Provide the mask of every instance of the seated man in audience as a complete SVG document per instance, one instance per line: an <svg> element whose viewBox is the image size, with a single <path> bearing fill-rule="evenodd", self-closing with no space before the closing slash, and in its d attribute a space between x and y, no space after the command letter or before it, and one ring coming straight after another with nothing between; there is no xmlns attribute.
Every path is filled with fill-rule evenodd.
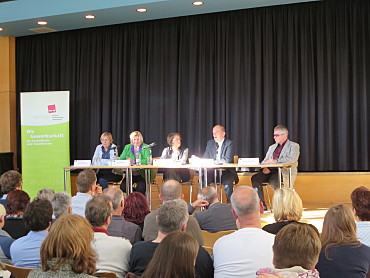
<svg viewBox="0 0 370 278"><path fill-rule="evenodd" d="M108 228L108 234L111 236L121 237L125 238L129 240L131 244L142 240L142 231L140 227L136 224L126 221L123 216L124 204L124 194L120 188L112 187L107 188L102 192L112 200L113 210L111 222Z"/></svg>
<svg viewBox="0 0 370 278"><path fill-rule="evenodd" d="M314 278L319 278L319 272L314 268L318 261L321 248L321 243L318 231L315 226L303 223L293 223L282 228L275 237L273 248L273 263L276 269L267 268L258 270L257 274L259 278L299 277Z"/></svg>
<svg viewBox="0 0 370 278"><path fill-rule="evenodd" d="M76 196L72 197L72 210L73 214L76 214L85 217L85 207L87 202L91 199L93 195L100 194L102 193L102 188L96 184L97 180L96 174L93 170L87 169L80 172L77 178L77 192Z"/></svg>
<svg viewBox="0 0 370 278"><path fill-rule="evenodd" d="M10 252L13 264L18 267L35 268L40 267L40 247L47 235L52 221L52 216L53 212L51 203L45 199L37 199L37 198L28 205L23 216L25 226L31 230L27 235L18 239L11 245Z"/></svg>
<svg viewBox="0 0 370 278"><path fill-rule="evenodd" d="M10 247L11 245L14 241L8 233L2 229L4 226L5 222L5 218L6 212L4 206L0 204L0 261L4 263L12 264L10 253Z"/></svg>
<svg viewBox="0 0 370 278"><path fill-rule="evenodd" d="M168 180L161 186L161 192L159 196L163 204L170 200L179 199L183 199L182 188L181 184L175 180ZM157 237L158 229L158 224L156 220L157 214L158 216L158 211L153 211L147 215L144 221L144 225L143 234L144 240L148 241L152 241ZM199 225L195 218L190 215L187 226L186 231L195 237L198 241L201 246L204 242ZM209 204L201 200L196 200L192 205L188 205L188 210L191 214L195 210L194 206Z"/></svg>
<svg viewBox="0 0 370 278"><path fill-rule="evenodd" d="M234 277L247 278L255 278L257 269L264 267L272 267L272 259L273 255L272 248L275 235L266 232L261 229L260 213L263 212L263 205L260 201L256 192L253 188L246 186L241 186L231 195L232 212L235 218L238 229L236 232L229 234L218 239L214 245L213 249L215 273L215 278L230 278Z"/></svg>
<svg viewBox="0 0 370 278"><path fill-rule="evenodd" d="M209 186L202 189L200 194L198 194L198 198L203 199L209 203L209 205L205 211L195 212L194 216L198 222L201 229L210 232L214 232L230 230L236 230L236 220L233 216L231 210L231 203L225 204L220 203L218 195L214 187Z"/></svg>
<svg viewBox="0 0 370 278"><path fill-rule="evenodd" d="M94 240L92 244L98 255L96 266L97 272L115 272L119 278L123 278L129 270L129 260L131 248L131 243L126 239L118 237L109 236L107 230L108 227L111 221L112 205L110 198L104 195L97 195L87 202L85 214L86 214L86 218L92 226L94 231Z"/></svg>
<svg viewBox="0 0 370 278"><path fill-rule="evenodd" d="M158 245L167 234L174 231L181 231L185 232L189 216L185 201L179 199L175 199L166 202L158 208L157 213L158 231L157 238L152 241L139 242L134 245L131 251L130 260L130 271L138 275L142 275L151 260ZM199 249L195 265L196 273L196 277L200 278L213 277L213 261L205 249L199 245Z"/></svg>
<svg viewBox="0 0 370 278"><path fill-rule="evenodd" d="M56 219L65 214L71 214L72 212L72 199L70 195L68 193L64 192L60 192L55 194L54 195L51 202L52 204L53 210L53 214L55 218Z"/></svg>
<svg viewBox="0 0 370 278"><path fill-rule="evenodd" d="M53 189L48 189L47 188L39 190L37 194L37 198L42 199L46 199L50 201L51 202L54 195L55 194Z"/></svg>
<svg viewBox="0 0 370 278"><path fill-rule="evenodd" d="M21 190L22 186L22 177L20 173L16 171L12 170L10 170L1 175L0 180L0 184L1 192L3 195L1 199L0 200L0 205L1 203L4 207L6 206L6 202L7 194L12 191L15 190Z"/></svg>

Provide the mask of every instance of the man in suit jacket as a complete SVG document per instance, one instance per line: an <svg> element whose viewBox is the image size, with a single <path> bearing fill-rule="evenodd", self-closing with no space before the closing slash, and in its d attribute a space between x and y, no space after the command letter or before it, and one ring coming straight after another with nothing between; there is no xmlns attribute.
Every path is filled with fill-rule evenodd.
<svg viewBox="0 0 370 278"><path fill-rule="evenodd" d="M213 127L213 140L208 140L206 148L203 158L214 159L218 163L226 164L233 163L234 155L234 145L232 141L225 138L226 134L225 128L221 125L217 125ZM230 168L222 170L222 176L221 181L224 187L228 202L230 202L230 197L233 191L233 182L238 183L239 181L235 168ZM207 170L208 183L214 181L214 170Z"/></svg>
<svg viewBox="0 0 370 278"><path fill-rule="evenodd" d="M209 202L208 210L197 212L193 215L197 220L201 229L210 232L214 232L232 230L237 230L236 220L232 214L231 204L223 204L219 202L219 197L214 187L210 186L202 189L200 194L198 196L199 199L203 199Z"/></svg>
<svg viewBox="0 0 370 278"><path fill-rule="evenodd" d="M297 174L298 159L300 152L300 147L298 143L293 142L288 139L288 128L284 125L279 125L274 128L274 136L275 144L270 146L264 159L261 164L288 163L294 163L291 167L292 178L291 183L293 187ZM268 182L272 187L275 190L281 186L278 183L278 170L275 168L271 169L267 168L263 168L260 172L252 176L252 183L253 187L257 189L260 200L262 201L265 209L266 207L264 200L264 196L262 187L262 183ZM289 179L289 169L284 168L282 171L283 181L288 183Z"/></svg>

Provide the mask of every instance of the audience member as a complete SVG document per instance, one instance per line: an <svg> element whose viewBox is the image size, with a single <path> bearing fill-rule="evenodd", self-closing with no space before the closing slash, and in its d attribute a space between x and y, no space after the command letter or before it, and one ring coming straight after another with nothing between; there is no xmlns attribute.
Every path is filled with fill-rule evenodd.
<svg viewBox="0 0 370 278"><path fill-rule="evenodd" d="M195 277L194 264L198 249L198 245L196 239L190 235L182 232L172 232L164 238L157 248L151 261L146 270L141 277L146 278L158 277L165 278L174 278Z"/></svg>
<svg viewBox="0 0 370 278"><path fill-rule="evenodd" d="M215 278L228 277L255 278L257 269L264 267L272 267L272 260L273 256L272 249L274 238L275 236L262 230L261 227L260 213L263 212L263 205L260 201L256 191L250 187L246 186L242 186L235 190L231 197L232 213L236 219L236 223L239 230L235 232L218 239L214 245L213 252L214 256Z"/></svg>
<svg viewBox="0 0 370 278"><path fill-rule="evenodd" d="M219 196L216 191L214 187L209 186L202 189L200 194L198 194L198 199L203 199L209 203L209 205L205 211L195 212L194 216L198 222L201 229L210 232L214 232L230 230L236 230L236 220L233 216L231 210L231 203L225 204L219 202Z"/></svg>
<svg viewBox="0 0 370 278"><path fill-rule="evenodd" d="M109 197L105 195L97 195L87 202L85 214L86 214L86 218L90 223L94 231L94 237L93 246L98 255L97 266L98 272L115 272L119 278L123 278L129 269L129 260L131 248L130 242L126 239L118 237L109 236L107 230L111 220L112 204Z"/></svg>
<svg viewBox="0 0 370 278"><path fill-rule="evenodd" d="M13 242L14 241L8 233L2 229L4 227L5 219L6 212L4 206L0 204L0 261L4 263L12 264L10 253L10 247Z"/></svg>
<svg viewBox="0 0 370 278"><path fill-rule="evenodd" d="M179 199L183 199L184 195L182 193L182 187L180 183L174 180L169 180L162 184L161 191L159 197L163 203L170 200ZM145 241L150 241L154 240L157 236L158 232L158 224L156 220L157 214L158 216L158 211L153 211L147 215L144 222L143 236ZM204 242L199 225L196 219L192 216L190 216L187 225L186 232L189 233L195 237L200 245L203 245ZM189 204L188 209L189 211Z"/></svg>
<svg viewBox="0 0 370 278"><path fill-rule="evenodd" d="M357 235L360 242L370 247L370 190L363 186L357 188L352 192L351 197L352 205L354 213L356 219Z"/></svg>
<svg viewBox="0 0 370 278"><path fill-rule="evenodd" d="M73 214L77 214L81 216L85 217L85 207L87 202L91 199L93 195L102 193L101 187L96 184L97 178L95 172L89 169L80 172L77 178L77 195L72 197L72 210Z"/></svg>
<svg viewBox="0 0 370 278"><path fill-rule="evenodd" d="M53 198L54 194L55 194L53 189L43 189L39 190L37 194L37 198L41 199L43 198L49 200L51 202Z"/></svg>
<svg viewBox="0 0 370 278"><path fill-rule="evenodd" d="M6 220L3 229L4 230L9 233L12 238L17 239L26 235L31 231L25 226L23 218L24 212L26 208L30 202L30 198L28 194L24 191L20 190L15 190L8 193L6 208L7 214L5 218Z"/></svg>
<svg viewBox="0 0 370 278"><path fill-rule="evenodd" d="M269 224L264 226L263 230L276 235L281 229L287 225L293 223L297 223L301 219L303 210L302 200L301 199L294 189L284 187L280 189L276 189L274 194L273 201L274 216L276 223Z"/></svg>
<svg viewBox="0 0 370 278"><path fill-rule="evenodd" d="M321 244L319 234L316 228L312 225L301 223L294 223L282 228L277 234L274 241L273 250L273 263L276 269L266 268L268 269L260 269L257 273L259 278L297 277L316 278L320 277L318 272L315 268L321 248Z"/></svg>
<svg viewBox="0 0 370 278"><path fill-rule="evenodd" d="M347 278L351 277L362 278L366 278L370 269L370 248L359 241L356 235L356 226L354 216L350 209L342 204L333 207L329 209L324 218L323 227L321 237L322 249L320 254L318 263L316 267L320 273L320 278Z"/></svg>
<svg viewBox="0 0 370 278"><path fill-rule="evenodd" d="M112 187L104 189L103 193L110 198L112 202L113 210L111 222L108 228L108 234L111 236L121 237L125 238L129 240L131 244L142 240L142 232L141 228L137 225L133 223L126 221L123 216L124 204L125 206L124 194L121 189L115 187Z"/></svg>
<svg viewBox="0 0 370 278"><path fill-rule="evenodd" d="M22 177L20 173L14 170L10 170L1 175L0 179L0 183L1 193L3 194L1 199L0 200L0 204L2 204L5 208L6 204L7 194L12 191L17 190L21 190L22 188Z"/></svg>
<svg viewBox="0 0 370 278"><path fill-rule="evenodd" d="M40 266L40 248L48 233L52 219L52 213L53 213L51 204L47 199L36 199L29 204L26 209L23 217L25 226L31 230L27 235L16 240L11 246L10 251L13 264L18 267L36 268Z"/></svg>
<svg viewBox="0 0 370 278"><path fill-rule="evenodd" d="M150 212L149 207L146 197L142 194L138 192L133 192L132 194L128 195L125 199L124 206L123 215L126 221L139 225L141 229L143 229L145 216L146 217Z"/></svg>
<svg viewBox="0 0 370 278"><path fill-rule="evenodd" d="M166 202L158 208L157 214L158 230L158 234L156 239L152 241L139 242L134 245L131 251L130 260L130 270L137 275L140 275L144 272L152 258L155 251L162 240L170 233L176 231L180 231L184 232L189 218L185 201L179 199L175 199ZM199 245L195 266L197 277L201 278L212 277L214 272L212 259L202 246Z"/></svg>
<svg viewBox="0 0 370 278"><path fill-rule="evenodd" d="M70 195L68 193L64 192L55 193L52 199L51 202L53 209L53 214L55 218L56 219L65 214L71 214L72 212L72 199Z"/></svg>
<svg viewBox="0 0 370 278"><path fill-rule="evenodd" d="M41 269L36 269L31 271L28 277L31 278L58 278L62 277L75 278L83 278L96 277L89 275L95 273L96 254L91 245L93 238L93 232L90 225L85 218L78 215L65 214L58 219L52 226L48 235L43 243L42 243L40 251L41 255Z"/></svg>

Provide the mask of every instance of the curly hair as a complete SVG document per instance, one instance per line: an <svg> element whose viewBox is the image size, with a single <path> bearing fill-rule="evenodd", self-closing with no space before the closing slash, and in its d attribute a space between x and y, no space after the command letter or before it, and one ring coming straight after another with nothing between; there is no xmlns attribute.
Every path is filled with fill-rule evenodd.
<svg viewBox="0 0 370 278"><path fill-rule="evenodd" d="M149 206L147 200L143 194L138 192L135 192L126 197L124 205L124 216L125 220L136 224L140 224L144 222L146 215L150 213Z"/></svg>
<svg viewBox="0 0 370 278"><path fill-rule="evenodd" d="M12 191L16 189L17 187L21 187L22 183L22 177L20 173L14 170L12 170L5 172L0 178L0 185L2 194L7 194Z"/></svg>
<svg viewBox="0 0 370 278"><path fill-rule="evenodd" d="M6 201L6 213L11 215L18 214L18 213L23 214L26 208L30 202L30 198L28 194L24 191L20 190L16 190L8 193Z"/></svg>
<svg viewBox="0 0 370 278"><path fill-rule="evenodd" d="M40 199L36 198L28 205L24 213L23 218L25 226L32 231L41 231L47 229L51 223L52 219L53 210L50 201L44 199Z"/></svg>
<svg viewBox="0 0 370 278"><path fill-rule="evenodd" d="M351 194L352 207L353 207L355 211L357 216L360 220L361 221L370 221L370 190L367 188L363 186L356 188Z"/></svg>
<svg viewBox="0 0 370 278"><path fill-rule="evenodd" d="M93 274L96 268L96 253L92 247L91 242L93 239L93 231L90 225L86 219L78 215L73 215L67 214L60 217L52 226L46 238L42 244L40 250L41 263L43 271L51 270L56 271L63 265L70 263L72 264L72 271L78 274L82 273ZM57 262L52 266L47 263L53 259Z"/></svg>

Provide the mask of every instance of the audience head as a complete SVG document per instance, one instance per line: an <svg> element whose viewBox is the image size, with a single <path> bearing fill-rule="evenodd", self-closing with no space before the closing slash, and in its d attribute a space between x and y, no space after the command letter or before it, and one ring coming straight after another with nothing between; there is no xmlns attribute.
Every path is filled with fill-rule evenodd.
<svg viewBox="0 0 370 278"><path fill-rule="evenodd" d="M124 202L124 196L125 196L121 189L116 187L109 187L105 189L104 188L103 194L107 196L111 199L113 208L114 213L115 212L121 209L122 209L122 202Z"/></svg>
<svg viewBox="0 0 370 278"><path fill-rule="evenodd" d="M212 130L213 137L216 142L220 142L224 139L226 135L226 131L224 127L225 126L219 125L217 125L213 127L213 132Z"/></svg>
<svg viewBox="0 0 370 278"><path fill-rule="evenodd" d="M22 177L20 173L16 171L12 170L10 170L1 175L0 179L0 183L1 189L2 194L8 194L8 193L17 189L21 189L22 183Z"/></svg>
<svg viewBox="0 0 370 278"><path fill-rule="evenodd" d="M202 199L206 201L210 204L211 204L218 201L218 196L217 192L215 188L211 186L206 186L208 187L204 187L198 195L198 199Z"/></svg>
<svg viewBox="0 0 370 278"><path fill-rule="evenodd" d="M142 134L138 131L134 131L130 134L129 138L130 136L130 143L135 146L139 147L144 141Z"/></svg>
<svg viewBox="0 0 370 278"><path fill-rule="evenodd" d="M40 253L42 269L45 271L49 270L56 271L65 264L72 263L72 271L78 274L83 273L92 274L95 272L96 258L96 254L91 245L93 238L93 232L90 225L86 219L78 215L67 214L60 217L52 226L46 238L42 244L40 249ZM55 264L53 266L48 264L51 260L55 260Z"/></svg>
<svg viewBox="0 0 370 278"><path fill-rule="evenodd" d="M310 270L314 269L318 259L321 249L321 244L319 234L316 228L311 225L303 223L294 223L287 225L279 231L274 240L273 250L274 254L273 261L275 267L279 269L288 268L295 266L300 266L305 269Z"/></svg>
<svg viewBox="0 0 370 278"><path fill-rule="evenodd" d="M274 217L277 222L282 221L298 221L301 219L303 210L302 200L301 199L295 190L288 188L284 188L279 189L275 190L273 201Z"/></svg>
<svg viewBox="0 0 370 278"><path fill-rule="evenodd" d="M37 198L42 199L46 199L50 201L51 202L53 198L54 194L54 190L52 189L43 189L39 190L37 194Z"/></svg>
<svg viewBox="0 0 370 278"><path fill-rule="evenodd" d="M169 134L168 134L167 138L167 142L170 146L177 145L178 145L179 148L181 145L181 134L179 133L171 133Z"/></svg>
<svg viewBox="0 0 370 278"><path fill-rule="evenodd" d="M356 188L351 194L352 207L353 207L355 215L358 219L360 221L370 221L370 190L367 188L363 186Z"/></svg>
<svg viewBox="0 0 370 278"><path fill-rule="evenodd" d="M71 213L72 205L72 200L71 196L67 193L63 192L59 192L54 195L51 202L52 204L53 209L53 213L56 219L65 214Z"/></svg>
<svg viewBox="0 0 370 278"><path fill-rule="evenodd" d="M183 199L182 189L181 185L178 181L174 180L166 180L168 181L164 182L161 188L160 199L164 202L171 200L178 199Z"/></svg>
<svg viewBox="0 0 370 278"><path fill-rule="evenodd" d="M0 229L4 227L5 221L6 211L3 205L1 203L0 206Z"/></svg>
<svg viewBox="0 0 370 278"><path fill-rule="evenodd" d="M30 202L30 198L28 194L25 191L21 190L15 190L8 193L6 203L6 210L7 214L12 215L20 215L24 213L26 209L26 208Z"/></svg>
<svg viewBox="0 0 370 278"><path fill-rule="evenodd" d="M336 245L344 245L342 244L351 245L357 245L361 243L357 240L356 231L356 226L354 216L350 208L346 207L346 206L342 204L330 208L327 212L324 218L323 227L321 237L322 247L325 248L325 252L327 256L326 250L330 247Z"/></svg>
<svg viewBox="0 0 370 278"><path fill-rule="evenodd" d="M257 192L255 190L248 186L240 186L235 190L231 196L231 200L232 208L234 213L238 218L241 217L246 216L257 213L259 214L260 212L261 207Z"/></svg>
<svg viewBox="0 0 370 278"><path fill-rule="evenodd" d="M101 227L103 226L107 226L110 224L111 216L113 210L112 207L112 203L109 197L105 195L101 194L102 195L97 195L95 196L86 203L85 214L86 218L90 223L93 228Z"/></svg>
<svg viewBox="0 0 370 278"><path fill-rule="evenodd" d="M146 215L150 213L149 206L149 205L146 198L143 194L138 192L134 192L126 197L124 203L124 216L125 220L136 224L140 224L144 222Z"/></svg>
<svg viewBox="0 0 370 278"><path fill-rule="evenodd" d="M150 277L172 278L195 277L195 261L198 253L199 245L195 238L187 233L176 231L168 234L161 242L157 248L146 270L141 277L144 278Z"/></svg>
<svg viewBox="0 0 370 278"><path fill-rule="evenodd" d="M90 169L87 169L82 171L78 174L77 181L77 188L78 192L85 193L89 192L90 190L94 191L94 188L92 188L96 185L97 179L96 175L94 171Z"/></svg>
<svg viewBox="0 0 370 278"><path fill-rule="evenodd" d="M159 231L164 234L167 234L173 231L185 231L187 222L189 217L187 205L185 201L180 199L171 200L166 202L158 208L158 214L157 218Z"/></svg>
<svg viewBox="0 0 370 278"><path fill-rule="evenodd" d="M26 228L30 229L32 231L42 231L48 229L51 224L53 211L51 203L45 199L40 199L36 198L30 203L25 210L23 217L24 223Z"/></svg>

